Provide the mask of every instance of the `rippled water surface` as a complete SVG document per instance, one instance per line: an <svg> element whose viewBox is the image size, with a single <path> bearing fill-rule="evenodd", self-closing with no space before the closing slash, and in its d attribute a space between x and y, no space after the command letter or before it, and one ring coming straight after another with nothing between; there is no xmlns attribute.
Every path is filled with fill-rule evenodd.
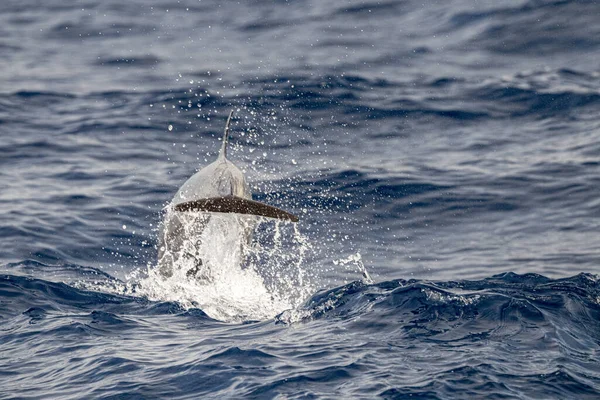
<svg viewBox="0 0 600 400"><path fill-rule="evenodd" d="M392 1L155 1L6 1L0 7L0 398L457 398L598 398L600 394L600 245L600 4L594 1L434 2ZM216 157L227 114L234 108L229 158L246 173L256 199L298 214L300 224L261 222L244 268L229 263L227 242L216 233L208 244L223 280L203 286L180 275L166 281L156 273L157 245L164 208L187 178Z"/></svg>

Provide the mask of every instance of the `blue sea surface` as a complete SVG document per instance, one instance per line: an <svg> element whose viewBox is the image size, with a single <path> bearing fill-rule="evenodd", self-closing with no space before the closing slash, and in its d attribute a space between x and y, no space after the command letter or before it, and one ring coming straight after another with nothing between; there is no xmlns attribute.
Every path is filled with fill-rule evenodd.
<svg viewBox="0 0 600 400"><path fill-rule="evenodd" d="M596 1L320 1L104 0L61 1L2 0L0 14L0 399L146 399L245 398L600 399L600 4ZM242 312L229 304L228 292L196 292L185 281L170 287L153 280L163 209L189 176L216 158L226 118L235 109L228 157L246 173L256 199L285 209L301 217L297 227L264 225L262 234L274 233L261 250L278 262L259 259L255 268L271 271L265 294L289 291L301 305L290 308L257 301ZM293 292L276 286L290 270L294 266ZM234 294L254 283L238 276L229 283ZM279 245L293 231L296 249Z"/></svg>

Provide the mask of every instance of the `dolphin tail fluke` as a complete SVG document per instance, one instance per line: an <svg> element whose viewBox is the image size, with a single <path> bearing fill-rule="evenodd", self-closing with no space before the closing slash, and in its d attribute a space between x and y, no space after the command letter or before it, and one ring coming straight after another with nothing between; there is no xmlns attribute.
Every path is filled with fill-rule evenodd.
<svg viewBox="0 0 600 400"><path fill-rule="evenodd" d="M222 146L219 153L219 158L223 157L225 159L226 155L228 143L229 132L231 119L233 115L234 111L233 109L230 113L228 118L226 124L223 137L223 141Z"/></svg>
<svg viewBox="0 0 600 400"><path fill-rule="evenodd" d="M235 196L229 195L229 196L201 199L177 204L174 209L181 212L190 211L217 212L222 213L232 213L253 215L296 222L300 221L298 217L286 211L257 201L250 200Z"/></svg>

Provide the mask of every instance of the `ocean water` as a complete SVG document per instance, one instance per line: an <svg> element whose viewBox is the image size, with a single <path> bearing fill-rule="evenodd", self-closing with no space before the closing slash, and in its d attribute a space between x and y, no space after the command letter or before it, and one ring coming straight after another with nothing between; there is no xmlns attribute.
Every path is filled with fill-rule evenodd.
<svg viewBox="0 0 600 400"><path fill-rule="evenodd" d="M134 399L251 398L596 399L600 395L600 4L595 1L274 1L63 1L4 0L0 12L0 399ZM299 215L299 224L259 220L251 248L236 254L237 216L220 216L205 234L203 252L211 278L207 283L189 279L183 271L166 280L157 271L157 243L169 201L187 178L216 158L226 117L234 109L229 158L246 173L256 198Z"/></svg>

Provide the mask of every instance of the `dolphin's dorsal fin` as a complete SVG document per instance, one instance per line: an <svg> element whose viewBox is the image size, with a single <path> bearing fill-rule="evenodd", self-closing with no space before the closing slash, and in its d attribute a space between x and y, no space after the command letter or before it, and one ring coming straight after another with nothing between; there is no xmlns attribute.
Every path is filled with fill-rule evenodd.
<svg viewBox="0 0 600 400"><path fill-rule="evenodd" d="M223 137L223 141L222 146L220 150L218 158L226 158L227 147L228 143L229 131L231 119L234 112L234 110L233 109L230 113L228 118L226 124Z"/></svg>

